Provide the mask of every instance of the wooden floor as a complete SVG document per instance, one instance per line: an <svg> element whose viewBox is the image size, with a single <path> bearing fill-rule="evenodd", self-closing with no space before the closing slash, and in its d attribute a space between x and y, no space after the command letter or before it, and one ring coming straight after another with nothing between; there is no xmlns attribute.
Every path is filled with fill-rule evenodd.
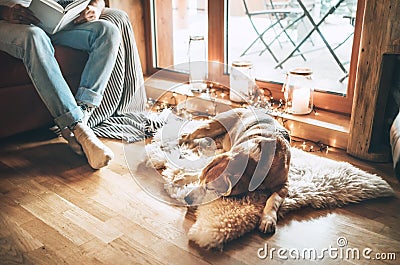
<svg viewBox="0 0 400 265"><path fill-rule="evenodd" d="M107 140L106 144L114 150L116 157L109 167L96 171L91 170L84 158L74 155L60 138L54 138L46 131L42 130L0 141L0 264L284 264L310 264L310 259L295 260L288 255L295 250L302 251L315 248L324 258L319 261L324 264L399 264L400 254L400 186L392 172L390 164L369 164L356 160L337 150L331 150L327 156L335 159L348 161L366 170L382 175L396 191L396 198L376 199L339 209L323 210L304 209L289 215L279 221L276 235L267 237L255 231L225 246L224 251L205 251L188 242L187 233L194 221L195 216L184 208L168 205L150 196L137 185L127 166L124 154L124 145L118 141ZM338 239L347 241L347 248L358 249L361 254L360 259L346 259L337 243ZM398 261L372 259L378 254L391 259L391 253L395 254ZM128 159L140 159L143 146L137 143L137 156L131 154ZM262 260L267 245L269 254L271 250L276 249L272 254ZM362 255L365 250L372 260L365 259Z"/></svg>

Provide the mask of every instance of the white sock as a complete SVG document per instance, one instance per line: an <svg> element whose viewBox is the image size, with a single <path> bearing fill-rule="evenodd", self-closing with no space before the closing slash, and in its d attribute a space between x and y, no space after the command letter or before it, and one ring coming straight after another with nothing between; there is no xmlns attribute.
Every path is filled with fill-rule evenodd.
<svg viewBox="0 0 400 265"><path fill-rule="evenodd" d="M79 122L74 126L73 132L77 141L82 147L83 151L85 154L89 164L93 169L99 169L108 165L112 158L113 160L114 155L111 149L110 149L99 140L90 127L83 123Z"/></svg>
<svg viewBox="0 0 400 265"><path fill-rule="evenodd" d="M70 148L77 154L81 156L85 155L84 154L84 153L81 146L77 141L74 135L71 130L68 127L63 129L62 128L61 133L62 137L67 141Z"/></svg>

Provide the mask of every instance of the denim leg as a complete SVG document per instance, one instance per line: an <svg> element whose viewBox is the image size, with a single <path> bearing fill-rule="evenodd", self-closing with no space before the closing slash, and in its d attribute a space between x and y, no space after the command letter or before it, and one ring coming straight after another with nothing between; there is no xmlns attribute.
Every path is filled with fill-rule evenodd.
<svg viewBox="0 0 400 265"><path fill-rule="evenodd" d="M67 30L56 33L51 37L52 43L87 51L90 54L81 78L80 86L75 97L78 102L84 103L90 106L99 106L112 71L114 67L121 38L120 32L116 26L108 21L100 20L73 26Z"/></svg>
<svg viewBox="0 0 400 265"><path fill-rule="evenodd" d="M35 26L15 24L8 23L4 21L0 21L0 50L4 51L17 58L22 60L33 83L37 91L53 117L56 123L60 128L64 128L73 124L83 117L83 112L77 105L76 101L68 85L63 77L58 64L54 56L54 50L49 38L41 29Z"/></svg>

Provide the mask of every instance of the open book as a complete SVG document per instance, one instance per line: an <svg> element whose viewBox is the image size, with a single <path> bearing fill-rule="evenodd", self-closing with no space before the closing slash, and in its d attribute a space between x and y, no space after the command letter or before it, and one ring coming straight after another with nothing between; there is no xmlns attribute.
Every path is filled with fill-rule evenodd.
<svg viewBox="0 0 400 265"><path fill-rule="evenodd" d="M68 25L73 22L73 20L79 16L79 15L86 7L89 4L90 0L77 0L73 1L64 7L58 3L54 0L32 0L29 9L33 11L34 15L41 21L38 25L40 27L49 34L53 34L63 29Z"/></svg>

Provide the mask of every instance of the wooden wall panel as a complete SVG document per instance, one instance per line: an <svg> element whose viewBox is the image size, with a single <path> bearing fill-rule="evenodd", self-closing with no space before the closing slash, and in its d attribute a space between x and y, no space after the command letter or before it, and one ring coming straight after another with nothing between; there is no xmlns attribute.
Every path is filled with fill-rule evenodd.
<svg viewBox="0 0 400 265"><path fill-rule="evenodd" d="M386 87L380 86L383 66L383 54L400 53L398 42L400 38L400 25L399 21L400 9L400 1L396 0L366 0L365 7L364 19L356 81L354 101L351 121L349 142L347 150L349 154L353 155L359 158L375 161L388 161L390 157L390 150L381 150L380 146L372 146L371 142L375 120L383 119L383 117L377 117L378 110L385 107L386 101L378 96L387 94L378 91Z"/></svg>
<svg viewBox="0 0 400 265"><path fill-rule="evenodd" d="M174 59L173 38L172 1L170 0L155 0L155 8L156 16L155 20L157 33L156 43L157 51L157 66L163 68L167 68L171 67L174 63ZM160 28L160 30L157 29Z"/></svg>
<svg viewBox="0 0 400 265"><path fill-rule="evenodd" d="M139 0L109 0L109 7L120 9L124 11L129 15L133 28L136 41L137 44L142 67L145 74L147 70L146 65L146 52L144 22L143 1Z"/></svg>

